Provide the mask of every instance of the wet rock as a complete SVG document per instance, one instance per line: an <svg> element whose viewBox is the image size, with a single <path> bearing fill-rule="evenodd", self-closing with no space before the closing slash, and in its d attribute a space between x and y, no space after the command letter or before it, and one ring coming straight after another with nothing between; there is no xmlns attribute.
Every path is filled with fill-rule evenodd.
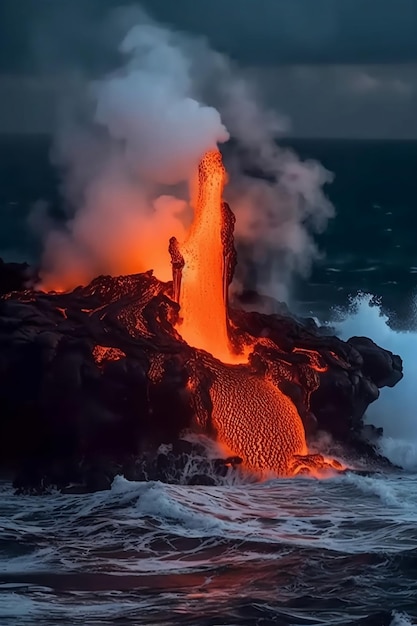
<svg viewBox="0 0 417 626"><path fill-rule="evenodd" d="M87 473L85 477L85 486L87 492L94 492L99 491L110 490L113 478L108 476L107 473L96 468L94 468Z"/></svg>
<svg viewBox="0 0 417 626"><path fill-rule="evenodd" d="M354 347L360 354L363 360L363 365L362 370L364 375L374 382L377 387L381 388L385 386L392 387L396 385L403 377L402 368L402 362L400 357L385 349L381 348L370 339L365 337L353 337L348 340L348 344Z"/></svg>
<svg viewBox="0 0 417 626"><path fill-rule="evenodd" d="M211 476L203 474L194 474L187 480L187 484L190 485L215 486L216 485L216 481Z"/></svg>

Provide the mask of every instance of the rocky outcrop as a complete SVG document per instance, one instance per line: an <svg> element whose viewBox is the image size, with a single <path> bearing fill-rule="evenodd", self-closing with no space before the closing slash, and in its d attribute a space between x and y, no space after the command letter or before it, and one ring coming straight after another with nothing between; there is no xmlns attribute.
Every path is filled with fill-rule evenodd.
<svg viewBox="0 0 417 626"><path fill-rule="evenodd" d="M34 285L37 278L32 268L26 263L6 263L0 257L0 296L8 293L12 291L20 291L25 289L30 285Z"/></svg>
<svg viewBox="0 0 417 626"><path fill-rule="evenodd" d="M18 490L39 491L51 483L65 489L73 482L88 490L107 488L116 472L132 477L177 480L186 462L182 452L175 451L184 431L190 430L213 435L209 394L212 373L219 365L213 357L190 347L180 338L173 325L178 315L178 306L172 298L172 284L159 282L151 272L118 278L100 277L87 286L66 294L45 293L20 289L7 294L14 267L0 274L0 337L0 461L2 469L14 469ZM380 386L394 386L402 376L401 359L365 338L353 338L346 343L326 333L311 320L296 320L284 311L282 315L265 315L232 309L230 316L235 344L251 343L254 347L247 367L256 376L266 376L294 401L311 438L318 430L324 430L359 454L375 458L374 447L362 440L363 415L368 405L378 398ZM239 463L239 459L218 459L211 469L215 474ZM193 481L207 480L207 459L194 474ZM161 443L174 446L174 453L159 453ZM191 453L203 456L200 449Z"/></svg>
<svg viewBox="0 0 417 626"><path fill-rule="evenodd" d="M282 314L268 315L253 312L231 311L235 326L257 338L267 337L280 349L272 356L272 362L281 369L282 386L295 402L304 421L307 432L312 437L317 430L323 430L329 433L339 442L362 448L363 418L368 405L379 398L379 389L385 386L393 387L403 378L401 358L378 346L370 339L363 337L354 337L345 342L331 334L328 327L319 327L313 319L297 319L291 316L283 304ZM309 359L309 351L320 354L320 361L314 369L314 363L306 364L305 359ZM295 379L294 370L290 381L284 370L296 365L299 378Z"/></svg>

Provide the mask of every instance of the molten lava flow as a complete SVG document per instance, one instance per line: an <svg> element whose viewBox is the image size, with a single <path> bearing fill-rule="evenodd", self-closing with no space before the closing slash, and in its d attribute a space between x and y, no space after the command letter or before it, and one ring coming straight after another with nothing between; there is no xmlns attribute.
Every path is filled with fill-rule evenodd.
<svg viewBox="0 0 417 626"><path fill-rule="evenodd" d="M237 367L224 367L215 378L210 391L213 406L212 421L220 441L228 446L232 452L242 458L244 467L259 473L272 472L284 476L292 474L292 466L294 455L307 455L307 449L304 428L301 419L293 402L272 383L260 377L252 375L243 368Z"/></svg>
<svg viewBox="0 0 417 626"><path fill-rule="evenodd" d="M222 236L224 229L224 213L222 199L223 190L226 180L226 173L219 150L206 153L199 165L198 175L197 196L194 209L194 219L185 243L178 248L175 240L171 240L170 249L174 273L174 290L179 288L179 301L181 308L182 320L178 329L181 335L188 344L206 351L222 361L228 363L245 362L245 358L240 357L233 352L228 335L227 305L228 271L225 260L225 251ZM176 270L181 271L181 281Z"/></svg>
<svg viewBox="0 0 417 626"><path fill-rule="evenodd" d="M279 388L283 378L283 368L275 375L271 372L261 374L250 368L246 358L234 353L229 335L227 292L233 273L235 258L233 243L234 218L222 197L226 174L219 151L212 151L205 154L199 166L194 220L187 239L181 246L175 237L170 238L169 246L173 275L173 297L180 305L181 318L177 329L188 344L205 352L195 356L205 372L209 371L208 390L202 391L198 384L189 384L194 393L195 411L197 422L211 426L216 432L219 443L241 458L246 469L263 474L267 472L288 476L329 466L323 457L308 455L304 426L294 402ZM326 365L317 352L295 348L293 352L306 355L311 373L326 371ZM242 366L235 363L247 363ZM211 404L211 411L206 407Z"/></svg>
<svg viewBox="0 0 417 626"><path fill-rule="evenodd" d="M259 477L308 475L318 477L327 477L336 471L346 469L339 462L318 454L309 454L302 420L292 400L286 395L269 379L250 371L246 366L236 366L220 363L205 355L201 355L197 358L208 374L211 382L208 392L211 401L210 426L215 430L218 442L228 455L241 457L243 468ZM204 398L199 397L198 384L190 384L196 396L195 407L198 423L203 426L205 422Z"/></svg>
<svg viewBox="0 0 417 626"><path fill-rule="evenodd" d="M108 361L116 361L122 358L126 357L126 354L121 350L119 348L96 345L93 349L93 357L95 361L99 366Z"/></svg>

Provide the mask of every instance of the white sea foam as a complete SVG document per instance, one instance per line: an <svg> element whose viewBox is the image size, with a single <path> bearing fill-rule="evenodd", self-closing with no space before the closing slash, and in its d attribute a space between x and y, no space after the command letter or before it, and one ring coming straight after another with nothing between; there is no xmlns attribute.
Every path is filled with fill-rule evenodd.
<svg viewBox="0 0 417 626"><path fill-rule="evenodd" d="M415 490L416 479L410 474L365 477L348 474L325 480L298 479L272 481L248 485L208 487L135 482L117 476L110 491L78 496L54 494L39 498L15 498L11 488L0 490L3 536L7 542L8 558L0 558L2 575L11 581L0 587L0 623L6 626L54 623L63 619L73 624L106 623L118 620L152 623L151 616L161 610L172 611L173 602L190 612L213 603L228 607L232 598L249 593L252 578L269 576L310 559L310 567L317 567L317 560L332 564L341 559L365 559L376 582L380 571L372 566L414 551L417 542ZM155 584L166 586L155 604L155 595L137 595L134 589L151 584L151 576ZM393 613L391 626L409 626L408 615ZM181 580L181 591L172 591L169 586ZM308 569L300 568L300 575L309 578ZM265 592L269 602L273 595L269 587ZM280 594L292 593L283 586ZM62 585L67 589L63 594L59 590ZM406 606L392 603L391 608Z"/></svg>
<svg viewBox="0 0 417 626"><path fill-rule="evenodd" d="M411 617L405 613L401 612L393 611L392 616L392 621L390 622L390 626L414 626L412 625L416 622L412 621Z"/></svg>
<svg viewBox="0 0 417 626"><path fill-rule="evenodd" d="M204 565L204 552L214 546L224 545L224 549L209 558L221 566L229 564L232 558L228 546L237 543L241 548L236 556L240 562L254 559L260 551L268 559L267 546L275 546L269 558L277 558L276 547L284 550L289 546L329 549L336 552L353 554L375 552L393 553L414 547L417 537L414 529L417 512L414 495L415 481L412 475L364 477L349 474L321 481L304 479L278 480L249 485L212 487L171 485L154 482L131 482L117 476L110 491L80 496L56 495L24 499L24 514L9 514L4 522L8 540L19 537L19 544L25 549L3 563L4 571L10 574L21 572L77 572L87 567L90 572L136 573L182 572ZM187 559L175 552L172 541L180 542ZM3 503L15 500L4 494ZM247 541L251 547L246 551Z"/></svg>
<svg viewBox="0 0 417 626"><path fill-rule="evenodd" d="M349 311L344 314L338 312L339 321L333 324L344 341L353 336L365 336L370 338L383 348L400 355L403 360L404 378L393 388L382 388L379 400L371 404L367 412L367 423L384 427L384 436L380 445L382 453L392 461L408 470L417 470L417 398L416 394L417 374L417 330L403 331L394 330L390 327L388 316L382 312L378 305L369 294L362 294L352 301Z"/></svg>

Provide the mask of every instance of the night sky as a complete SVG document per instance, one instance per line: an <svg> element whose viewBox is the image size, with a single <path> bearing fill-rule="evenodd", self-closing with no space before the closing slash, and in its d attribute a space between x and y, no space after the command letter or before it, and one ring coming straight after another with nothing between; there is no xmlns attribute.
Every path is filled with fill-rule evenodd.
<svg viewBox="0 0 417 626"><path fill-rule="evenodd" d="M207 37L212 47L230 56L254 75L265 88L265 96L271 105L291 119L293 134L300 136L364 138L417 138L417 0L208 0L143 0L142 5L157 19L179 29ZM51 93L57 91L56 85L69 72L97 73L106 68L117 46L116 30L110 28L109 11L126 3L109 0L0 0L0 131L32 132L49 130L52 102Z"/></svg>

